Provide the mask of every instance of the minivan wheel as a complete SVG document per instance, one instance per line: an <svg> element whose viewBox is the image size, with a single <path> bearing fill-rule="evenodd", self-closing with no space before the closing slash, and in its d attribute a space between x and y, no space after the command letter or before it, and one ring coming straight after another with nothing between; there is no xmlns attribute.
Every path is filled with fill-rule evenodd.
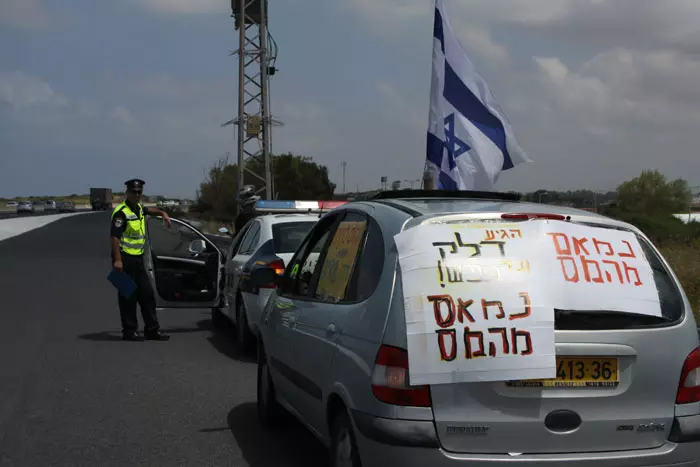
<svg viewBox="0 0 700 467"><path fill-rule="evenodd" d="M330 463L331 467L361 467L361 463L351 422L346 414L343 410L336 418L333 424L332 433L332 439L330 453Z"/></svg>
<svg viewBox="0 0 700 467"><path fill-rule="evenodd" d="M279 404L276 399L274 387L265 356L263 354L258 362L257 375L257 413L259 421L263 428L267 429L271 429L275 427L279 421L282 408Z"/></svg>

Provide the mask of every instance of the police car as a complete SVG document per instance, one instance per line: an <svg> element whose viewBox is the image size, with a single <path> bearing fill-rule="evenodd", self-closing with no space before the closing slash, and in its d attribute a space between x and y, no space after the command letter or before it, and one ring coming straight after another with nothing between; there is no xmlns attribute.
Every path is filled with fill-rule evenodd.
<svg viewBox="0 0 700 467"><path fill-rule="evenodd" d="M172 228L168 229L159 217L148 217L145 264L151 280L159 308L211 308L213 326L219 327L229 321L236 325L236 341L242 351L254 348L253 343L258 331L258 323L263 309L275 286L251 287L249 272L253 265L266 265L275 269L281 275L284 271L285 266L320 216L347 202L343 201L294 201L258 200L255 206L257 217L251 219L235 237L227 249L189 223L177 218L171 218Z"/></svg>

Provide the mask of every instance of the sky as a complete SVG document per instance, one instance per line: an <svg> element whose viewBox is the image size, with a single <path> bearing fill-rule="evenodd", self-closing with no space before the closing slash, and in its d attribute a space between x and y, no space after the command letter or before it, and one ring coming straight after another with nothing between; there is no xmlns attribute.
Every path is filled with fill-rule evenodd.
<svg viewBox="0 0 700 467"><path fill-rule="evenodd" d="M193 198L207 168L228 152L236 159L236 127L220 125L236 116L238 61L230 54L239 44L226 0L61 0L0 0L0 197L86 193L92 185L123 189L123 181L136 176L147 181L146 193ZM670 179L685 178L691 186L700 185L700 154L696 153L700 114L700 1L686 0L443 0L460 40L506 114L523 149L534 162L503 172L494 189L523 191L588 189L607 191L647 169L659 168ZM278 45L277 72L271 81L271 114L285 126L273 128L273 151L302 154L327 167L339 193L342 189L342 161L346 161L346 190L379 188L381 175L405 183L419 179L424 165L431 71L433 0L270 0L270 32Z"/></svg>

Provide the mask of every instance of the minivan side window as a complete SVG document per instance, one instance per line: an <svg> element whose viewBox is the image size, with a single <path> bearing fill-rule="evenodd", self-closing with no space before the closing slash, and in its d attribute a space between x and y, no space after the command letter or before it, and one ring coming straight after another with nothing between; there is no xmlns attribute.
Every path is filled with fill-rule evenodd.
<svg viewBox="0 0 700 467"><path fill-rule="evenodd" d="M356 302L365 300L373 294L377 287L383 271L385 258L385 245L381 229L376 221L370 217L367 232L364 243L361 248L355 269L355 273L349 285L346 300Z"/></svg>
<svg viewBox="0 0 700 467"><path fill-rule="evenodd" d="M335 303L354 301L354 296L348 295L351 281L357 270L357 260L361 252L367 232L368 220L367 216L362 213L349 211L338 226L319 259L320 266L316 268L311 283L315 300L319 301Z"/></svg>
<svg viewBox="0 0 700 467"><path fill-rule="evenodd" d="M301 245L285 270L285 274L280 287L280 292L283 296L310 297L311 289L311 281L315 270L319 262L320 256L339 221L343 216L342 212L340 214L327 217L318 223L307 238L303 245Z"/></svg>

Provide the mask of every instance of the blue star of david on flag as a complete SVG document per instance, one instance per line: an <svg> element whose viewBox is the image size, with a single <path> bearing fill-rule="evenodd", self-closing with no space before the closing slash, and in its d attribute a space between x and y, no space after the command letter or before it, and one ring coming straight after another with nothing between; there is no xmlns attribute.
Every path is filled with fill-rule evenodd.
<svg viewBox="0 0 700 467"><path fill-rule="evenodd" d="M518 144L512 129L485 82L478 74L455 35L447 18L441 0L435 0L434 40L429 120L427 140L426 168L432 172L433 186L443 190L490 190L502 171L510 169L523 162L532 162Z"/></svg>
<svg viewBox="0 0 700 467"><path fill-rule="evenodd" d="M467 152L471 149L467 144L455 135L455 114L453 113L444 118L445 130L444 136L445 140L445 147L447 154L448 167L451 171L457 166L456 159L463 154Z"/></svg>

